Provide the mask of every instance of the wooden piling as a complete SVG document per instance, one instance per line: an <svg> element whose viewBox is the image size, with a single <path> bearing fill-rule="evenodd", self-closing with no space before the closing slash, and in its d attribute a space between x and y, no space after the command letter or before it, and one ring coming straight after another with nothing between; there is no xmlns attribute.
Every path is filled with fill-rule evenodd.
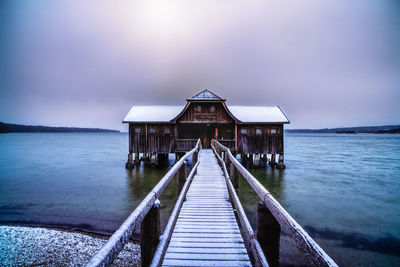
<svg viewBox="0 0 400 267"><path fill-rule="evenodd" d="M141 266L146 267L150 265L152 260L159 241L160 236L161 232L160 221L160 201L156 200L153 206L145 217L141 223Z"/></svg>
<svg viewBox="0 0 400 267"><path fill-rule="evenodd" d="M279 223L268 209L263 202L259 202L258 206L257 229L257 238L270 266L274 267L279 265L279 253L280 235L281 227Z"/></svg>
<svg viewBox="0 0 400 267"><path fill-rule="evenodd" d="M276 163L276 154L271 154L271 158L270 163L269 161L270 166L275 167Z"/></svg>
<svg viewBox="0 0 400 267"><path fill-rule="evenodd" d="M125 169L129 169L130 170L134 168L134 165L132 157L132 153L129 153L128 155L128 159L125 166L127 168Z"/></svg>
<svg viewBox="0 0 400 267"><path fill-rule="evenodd" d="M282 152L280 155L279 153L279 162L277 166L277 169L285 169L284 160L284 156Z"/></svg>
<svg viewBox="0 0 400 267"><path fill-rule="evenodd" d="M134 163L136 165L140 165L140 162L139 153L136 152L135 154L135 158Z"/></svg>

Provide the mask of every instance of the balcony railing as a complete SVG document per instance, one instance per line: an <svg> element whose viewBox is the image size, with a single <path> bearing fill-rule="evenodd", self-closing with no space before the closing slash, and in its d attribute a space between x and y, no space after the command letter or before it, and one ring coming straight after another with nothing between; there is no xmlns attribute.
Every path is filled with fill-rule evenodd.
<svg viewBox="0 0 400 267"><path fill-rule="evenodd" d="M177 139L176 142L176 152L186 152L192 150L194 146L195 147L197 140L198 139Z"/></svg>

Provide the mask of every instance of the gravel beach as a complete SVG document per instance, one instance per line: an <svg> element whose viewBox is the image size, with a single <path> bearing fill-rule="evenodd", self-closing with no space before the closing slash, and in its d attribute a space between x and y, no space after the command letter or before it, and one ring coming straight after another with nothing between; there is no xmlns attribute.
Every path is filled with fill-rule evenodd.
<svg viewBox="0 0 400 267"><path fill-rule="evenodd" d="M39 227L0 226L0 266L81 266L85 265L99 248L106 242L107 238L85 233ZM133 242L128 243L115 261L113 266L140 266L140 246Z"/></svg>

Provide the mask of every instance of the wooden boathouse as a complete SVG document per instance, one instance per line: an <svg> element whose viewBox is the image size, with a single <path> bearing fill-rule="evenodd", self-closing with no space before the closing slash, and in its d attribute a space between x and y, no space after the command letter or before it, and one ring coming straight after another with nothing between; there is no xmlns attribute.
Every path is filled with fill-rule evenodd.
<svg viewBox="0 0 400 267"><path fill-rule="evenodd" d="M124 119L122 123L129 123L129 153L126 168L132 168L141 161L138 154L142 154L142 158L147 160L154 164L168 159L168 153L176 153L177 159L185 153L193 148L196 142L200 138L203 148L210 148L211 140L214 139L231 150L234 155L240 154L243 159L257 162L268 160L273 167L278 159L277 168L284 168L284 124L290 123L287 117L279 106L227 106L225 99L208 90L204 90L188 99L185 106L133 106Z"/></svg>

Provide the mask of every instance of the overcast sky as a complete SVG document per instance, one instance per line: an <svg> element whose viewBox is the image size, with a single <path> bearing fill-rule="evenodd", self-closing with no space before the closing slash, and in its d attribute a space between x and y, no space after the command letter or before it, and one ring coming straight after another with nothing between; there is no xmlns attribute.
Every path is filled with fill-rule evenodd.
<svg viewBox="0 0 400 267"><path fill-rule="evenodd" d="M31 1L4 1L0 1L0 121L16 123L67 126L98 127L127 130L121 121L132 105L185 105L185 99L206 88L227 99L227 105L280 105L291 120L290 128L317 128L366 125L400 124L400 0L298 0L254 1L196 0L174 1L55 1L51 0Z"/></svg>

